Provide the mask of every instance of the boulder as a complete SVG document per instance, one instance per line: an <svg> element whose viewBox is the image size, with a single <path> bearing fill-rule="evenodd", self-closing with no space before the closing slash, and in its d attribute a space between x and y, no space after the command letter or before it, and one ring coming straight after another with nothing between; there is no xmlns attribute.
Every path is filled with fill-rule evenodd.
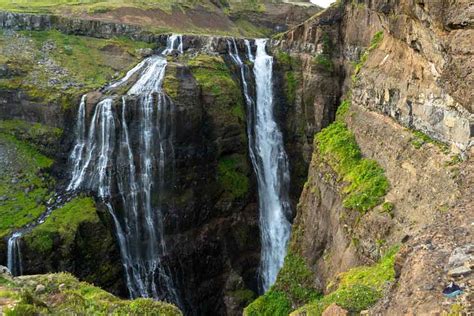
<svg viewBox="0 0 474 316"><path fill-rule="evenodd" d="M348 315L348 311L344 309L337 305L337 304L334 303L332 304L326 308L322 314L322 316L344 316Z"/></svg>

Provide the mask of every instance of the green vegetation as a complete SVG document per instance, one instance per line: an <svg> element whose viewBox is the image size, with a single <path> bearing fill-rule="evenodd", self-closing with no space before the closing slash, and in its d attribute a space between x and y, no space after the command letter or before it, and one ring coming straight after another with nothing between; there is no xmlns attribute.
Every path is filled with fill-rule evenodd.
<svg viewBox="0 0 474 316"><path fill-rule="evenodd" d="M233 291L228 294L229 296L234 298L238 300L237 301L244 305L248 305L250 303L254 300L256 296L254 292L248 289L242 289L234 291Z"/></svg>
<svg viewBox="0 0 474 316"><path fill-rule="evenodd" d="M175 68L171 66L167 66L165 76L163 82L163 88L167 94L167 95L173 99L176 99L178 96L179 87L180 83L177 77L177 73Z"/></svg>
<svg viewBox="0 0 474 316"><path fill-rule="evenodd" d="M55 149L55 146L59 140L62 134L62 130L58 128L43 125L39 123L31 123L20 120L11 120L1 121L0 119L0 133L9 134L15 137L16 139L27 142L32 145L41 152L48 154L52 154Z"/></svg>
<svg viewBox="0 0 474 316"><path fill-rule="evenodd" d="M337 114L337 120L317 134L315 138L315 147L318 149L322 159L332 167L334 171L338 174L340 179L346 183L345 187L343 191L346 195L343 201L344 207L357 210L362 213L366 212L379 204L389 188L389 183L384 174L384 170L380 167L376 161L363 158L359 147L353 134L348 128L343 119L348 110L349 104L347 101L341 104Z"/></svg>
<svg viewBox="0 0 474 316"><path fill-rule="evenodd" d="M201 54L189 61L189 66L193 75L202 89L203 94L214 98L213 106L209 110L213 117L225 124L232 122L236 122L243 121L245 116L244 110L244 106L240 89L238 85L232 78L231 72L226 65L222 57L212 56Z"/></svg>
<svg viewBox="0 0 474 316"><path fill-rule="evenodd" d="M6 311L6 315L34 315L39 314L68 315L160 315L166 316L182 315L178 308L170 304L149 299L122 300L109 293L106 292L99 288L84 282L80 282L70 274L64 273L57 274L40 275L17 278L11 281L8 286L8 290L16 293L17 300L15 306ZM45 285L45 291L41 293L35 292L35 287L39 284Z"/></svg>
<svg viewBox="0 0 474 316"><path fill-rule="evenodd" d="M275 58L280 65L284 73L285 82L284 83L285 94L289 103L292 104L295 102L297 90L301 80L298 70L300 67L300 60L291 56L291 55L285 52L280 50L275 53Z"/></svg>
<svg viewBox="0 0 474 316"><path fill-rule="evenodd" d="M313 273L309 268L304 258L300 255L290 250L285 259L284 264L278 275L277 281L274 286L273 290L280 291L286 294L293 306L300 306L304 303L312 300L319 296L316 290L313 286L313 281L314 277Z"/></svg>
<svg viewBox="0 0 474 316"><path fill-rule="evenodd" d="M300 306L307 302L317 299L320 295L312 285L314 277L304 258L290 247L289 252L285 258L284 264L278 275L277 281L268 292L258 298L247 307L244 311L244 315L286 315L291 311L292 307Z"/></svg>
<svg viewBox="0 0 474 316"><path fill-rule="evenodd" d="M13 1L7 0L0 0L0 8L6 10L19 12L42 13L59 13L72 8L73 12L103 13L121 7L131 7L145 9L160 9L169 12L176 3L176 1L168 0L149 0L145 1L141 0L61 0L37 0L33 1L29 0L17 0ZM196 1L183 1L183 3L188 5Z"/></svg>
<svg viewBox="0 0 474 316"><path fill-rule="evenodd" d="M245 159L244 155L234 155L232 156L228 156L220 159L218 166L218 178L224 189L227 192L234 198L232 199L244 197L247 193L249 189L249 180L246 174L245 170L247 165Z"/></svg>
<svg viewBox="0 0 474 316"><path fill-rule="evenodd" d="M57 31L21 31L21 37L0 33L0 47L21 47L27 45L22 51L0 49L0 54L6 65L13 75L7 78L0 79L0 88L11 89L24 89L30 97L46 103L58 102L65 107L76 101L75 97L81 93L96 89L121 76L130 68L136 64L139 56L137 52L142 48L152 47L151 44L134 41L124 38L100 39L82 36L66 35ZM26 42L20 39L31 39Z"/></svg>
<svg viewBox="0 0 474 316"><path fill-rule="evenodd" d="M361 56L358 62L354 64L354 73L352 79L353 83L357 81L357 76L369 57L370 53L378 47L382 41L384 36L384 32L382 31L378 31L380 32L375 33L368 48L367 48Z"/></svg>
<svg viewBox="0 0 474 316"><path fill-rule="evenodd" d="M58 237L62 242L62 246L67 249L73 242L79 225L83 223L95 223L99 221L96 211L95 204L92 198L86 197L81 198L76 198L72 200L59 209L53 211L53 212L44 223L36 227L28 234L24 236L25 242L34 250L40 253L47 253L52 251L54 242Z"/></svg>
<svg viewBox="0 0 474 316"><path fill-rule="evenodd" d="M313 58L313 64L317 66L318 68L319 69L328 72L333 72L334 70L334 65L332 61L332 44L328 34L326 33L322 36L322 40L323 48L321 54L319 54Z"/></svg>
<svg viewBox="0 0 474 316"><path fill-rule="evenodd" d="M44 203L49 197L49 190L52 186L53 182L47 175L43 173L44 169L51 167L53 161L49 158L41 154L34 148L28 144L17 139L10 135L0 133L0 145L9 156L7 158L8 163L4 165L0 169L0 219L0 238L9 234L14 230L23 226L32 221L45 211Z"/></svg>
<svg viewBox="0 0 474 316"><path fill-rule="evenodd" d="M428 144L432 144L437 146L443 153L447 154L450 152L449 147L445 144L439 141L433 139L424 133L420 131L416 130L411 130L411 131L413 135L413 140L412 138L411 143L416 149L420 149L423 145Z"/></svg>
<svg viewBox="0 0 474 316"><path fill-rule="evenodd" d="M244 309L243 316L279 316L288 315L291 310L291 303L283 292L269 290L266 294L261 296Z"/></svg>
<svg viewBox="0 0 474 316"><path fill-rule="evenodd" d="M387 201L382 204L382 212L389 214L393 219L394 213L393 215L393 211L395 207L395 205L391 202Z"/></svg>
<svg viewBox="0 0 474 316"><path fill-rule="evenodd" d="M208 94L215 97L217 102L221 104L226 103L226 104L233 103L232 100L240 100L240 90L236 82L232 78L230 71L221 57L200 54L189 61L189 66L191 69L193 75L202 88L204 94Z"/></svg>
<svg viewBox="0 0 474 316"><path fill-rule="evenodd" d="M59 13L70 10L76 13L82 12L95 13L104 13L114 9L123 7L145 9L160 9L169 13L173 8L180 10L201 5L212 8L207 0L183 0L178 2L173 0L80 0L17 0L13 1L9 0L0 0L0 9L18 12L43 13ZM253 11L262 12L266 10L262 0L246 0L242 1L228 0L224 0L220 3L228 8L227 12L244 11Z"/></svg>
<svg viewBox="0 0 474 316"><path fill-rule="evenodd" d="M394 266L395 256L399 247L392 247L375 266L362 266L353 268L339 276L339 282L337 290L300 308L297 312L305 313L309 316L316 316L321 315L325 308L334 303L351 312L359 312L373 306L382 296L382 292L388 282L393 282L395 275Z"/></svg>

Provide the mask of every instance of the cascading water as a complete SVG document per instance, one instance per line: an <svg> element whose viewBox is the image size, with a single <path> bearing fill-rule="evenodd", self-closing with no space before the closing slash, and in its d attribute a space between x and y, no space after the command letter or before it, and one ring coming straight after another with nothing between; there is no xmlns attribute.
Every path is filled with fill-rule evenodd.
<svg viewBox="0 0 474 316"><path fill-rule="evenodd" d="M277 275L283 264L291 227L288 217L291 212L291 207L288 194L290 177L287 155L284 148L282 135L274 119L273 106L272 76L273 58L266 53L266 40L258 38L255 42L257 47L256 57L252 55L249 41L245 41L249 61L254 63L254 75L256 87L256 96L255 101L250 94L245 71L246 67L239 56L235 41L229 44L229 52L232 59L240 68L243 90L247 106L247 129L249 140L250 157L257 177L258 189L261 238L262 245L260 271L261 283L263 291L267 291L276 280Z"/></svg>
<svg viewBox="0 0 474 316"><path fill-rule="evenodd" d="M12 275L17 276L22 274L22 262L20 248L20 244L19 244L22 233L20 232L16 232L8 239L7 258L7 266L10 271Z"/></svg>
<svg viewBox="0 0 474 316"><path fill-rule="evenodd" d="M114 223L127 285L131 297L149 297L168 300L178 305L182 306L168 267L162 261L162 257L166 255L166 247L163 234L163 213L165 192L172 181L167 174L167 170L173 169L174 159L173 137L174 137L173 123L175 112L174 105L162 90L167 62L164 55L158 55L147 58L127 73L125 77L105 88L104 91L113 94L96 104L93 116L88 125L85 113L86 99L81 100L77 117L76 142L70 155L71 169L71 179L68 190L92 190L104 201ZM162 54L168 54L175 50L183 52L182 36L174 35L168 38L168 45ZM136 74L138 78L124 97L113 95L114 89L121 87ZM130 100L134 101L134 107L129 105ZM89 124L88 133L85 129Z"/></svg>

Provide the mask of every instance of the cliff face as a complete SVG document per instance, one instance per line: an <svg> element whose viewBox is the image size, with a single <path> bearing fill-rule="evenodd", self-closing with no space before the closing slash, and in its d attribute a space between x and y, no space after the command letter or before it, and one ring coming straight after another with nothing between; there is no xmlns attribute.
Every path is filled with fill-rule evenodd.
<svg viewBox="0 0 474 316"><path fill-rule="evenodd" d="M313 152L307 180L297 210L290 253L303 256L312 274L309 278L313 284L306 289L326 294L323 299L314 301L294 314L318 314L332 302L354 312L373 306L374 302L354 289L352 275L367 268L350 269L359 266L374 266L393 245L402 245L394 262L394 279L386 278L392 285L375 296L385 297L370 313L394 314L401 313L427 313L449 310L454 302L443 298L442 290L452 278L453 255L470 244L469 223L472 219L472 160L472 90L465 87L472 85L472 7L465 1L446 2L406 1L342 1L274 40L274 49L301 61L302 67L295 68L301 79L296 85L296 99L293 103L306 126L300 128L307 136L298 142L304 153ZM387 188L382 189L366 179L353 179L354 174L363 174L360 164L348 165L353 157L340 149L348 146L350 138L354 140L361 157L380 166L389 184ZM302 305L283 272L274 291L283 291L292 304L291 310ZM458 302L467 312L472 283L467 282L469 271L453 280L462 284L467 294ZM333 121L336 107L344 100L340 118L313 142L312 136ZM366 303L344 301L345 292L354 297L364 297ZM357 204L350 203L357 192L370 192ZM261 305L262 301L257 301L246 310L249 315ZM375 283L361 274L357 277L366 285ZM263 298L268 306L273 306L271 295ZM372 197L377 202L369 207L363 207ZM289 270L294 262L288 257L285 265ZM373 187L373 191L359 191Z"/></svg>

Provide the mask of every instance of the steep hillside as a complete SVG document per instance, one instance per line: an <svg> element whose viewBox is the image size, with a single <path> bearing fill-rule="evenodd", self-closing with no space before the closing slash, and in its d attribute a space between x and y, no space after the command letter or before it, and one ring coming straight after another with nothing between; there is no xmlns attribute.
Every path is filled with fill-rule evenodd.
<svg viewBox="0 0 474 316"><path fill-rule="evenodd" d="M237 1L217 1L209 0L191 1L187 0L181 1L156 0L150 1L106 1L100 0L76 2L64 0L62 1L0 1L0 10L19 13L31 13L44 16L49 15L60 18L80 20L97 21L104 23L113 23L131 25L155 33L167 33L206 34L260 37L287 30L289 26L294 26L322 9L308 2L270 1L253 0Z"/></svg>
<svg viewBox="0 0 474 316"><path fill-rule="evenodd" d="M286 98L306 120L300 127L289 127L297 131L299 147L313 149L308 178L299 202L288 256L275 287L246 308L247 315L266 313L286 314L295 309L294 315L318 315L333 302L351 312L369 309L369 314L424 314L472 310L472 233L470 226L474 215L472 195L472 121L472 91L463 87L473 84L471 73L473 48L472 17L468 3L461 1L439 4L422 2L342 1L274 40L274 50L285 78ZM456 299L444 298L442 292L451 280L461 285L465 293Z"/></svg>

